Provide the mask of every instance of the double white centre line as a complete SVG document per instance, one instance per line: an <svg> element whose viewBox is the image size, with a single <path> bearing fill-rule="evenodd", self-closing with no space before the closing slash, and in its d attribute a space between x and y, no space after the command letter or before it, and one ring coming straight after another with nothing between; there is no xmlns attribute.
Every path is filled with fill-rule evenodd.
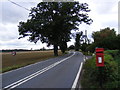
<svg viewBox="0 0 120 90"><path fill-rule="evenodd" d="M4 89L9 89L9 90L18 86L24 83L37 76L45 72L59 64L70 58L75 55L75 51L73 54L73 55L70 56L57 62L52 64L47 67L43 68L43 69L36 72L26 77L15 82L3 88Z"/></svg>

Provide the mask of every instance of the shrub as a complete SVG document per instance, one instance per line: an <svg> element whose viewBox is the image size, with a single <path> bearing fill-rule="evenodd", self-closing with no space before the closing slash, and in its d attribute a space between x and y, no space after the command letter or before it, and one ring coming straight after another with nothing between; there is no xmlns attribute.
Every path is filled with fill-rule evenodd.
<svg viewBox="0 0 120 90"><path fill-rule="evenodd" d="M87 60L83 68L85 69L84 75L83 76L85 75L84 79L85 78L87 78L86 81L88 83L92 83L91 84L92 85L94 86L90 86L90 84L88 86L88 88L99 87L100 87L99 82L101 80L102 80L103 88L107 88L110 87L115 88L119 85L118 84L116 85L114 84L118 83L118 77L119 79L118 74L118 64L111 55L110 53L109 55L109 51L107 52L105 52L104 59L105 66L103 67L97 67L96 64L96 60L95 56L93 57L89 60ZM84 86L83 84L85 83L82 83L83 87ZM111 85L113 86L110 86Z"/></svg>
<svg viewBox="0 0 120 90"><path fill-rule="evenodd" d="M117 50L109 50L105 51L106 54L110 54L114 59L116 55L117 57L119 55L119 51Z"/></svg>
<svg viewBox="0 0 120 90"><path fill-rule="evenodd" d="M94 42L93 44L89 45L86 49L86 51L89 51L93 53L95 51L96 45Z"/></svg>

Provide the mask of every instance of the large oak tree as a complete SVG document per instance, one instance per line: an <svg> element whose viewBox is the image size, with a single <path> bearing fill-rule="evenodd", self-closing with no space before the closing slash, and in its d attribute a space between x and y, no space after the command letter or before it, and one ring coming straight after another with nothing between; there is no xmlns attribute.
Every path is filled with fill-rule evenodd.
<svg viewBox="0 0 120 90"><path fill-rule="evenodd" d="M91 24L92 20L89 17L87 13L88 12L90 11L88 7L88 4L84 3L74 2L42 2L38 4L37 7L33 7L29 15L30 19L27 20L27 22L20 22L18 27L19 31L20 38L22 38L28 36L29 36L29 41L37 43L36 42L39 40L41 40L42 43L47 43L49 47L49 45L53 45L54 47L54 55L57 56L58 54L58 46L60 46L64 53L65 48L64 50L63 48L65 47L66 49L66 43L71 40L70 33L71 35L71 30L77 30L80 23L81 24L83 22L87 24Z"/></svg>

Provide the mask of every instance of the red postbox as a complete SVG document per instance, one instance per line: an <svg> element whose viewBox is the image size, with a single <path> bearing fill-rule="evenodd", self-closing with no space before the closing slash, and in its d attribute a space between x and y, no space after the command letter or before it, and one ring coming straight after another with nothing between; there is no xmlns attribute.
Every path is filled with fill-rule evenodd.
<svg viewBox="0 0 120 90"><path fill-rule="evenodd" d="M96 48L96 66L101 67L105 66L104 65L104 48Z"/></svg>

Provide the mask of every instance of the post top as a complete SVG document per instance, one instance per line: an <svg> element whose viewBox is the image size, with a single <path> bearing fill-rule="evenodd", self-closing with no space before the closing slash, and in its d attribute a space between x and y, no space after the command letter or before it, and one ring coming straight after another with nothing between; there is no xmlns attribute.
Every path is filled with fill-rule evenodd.
<svg viewBox="0 0 120 90"><path fill-rule="evenodd" d="M96 52L103 52L104 50L104 48L96 48Z"/></svg>

